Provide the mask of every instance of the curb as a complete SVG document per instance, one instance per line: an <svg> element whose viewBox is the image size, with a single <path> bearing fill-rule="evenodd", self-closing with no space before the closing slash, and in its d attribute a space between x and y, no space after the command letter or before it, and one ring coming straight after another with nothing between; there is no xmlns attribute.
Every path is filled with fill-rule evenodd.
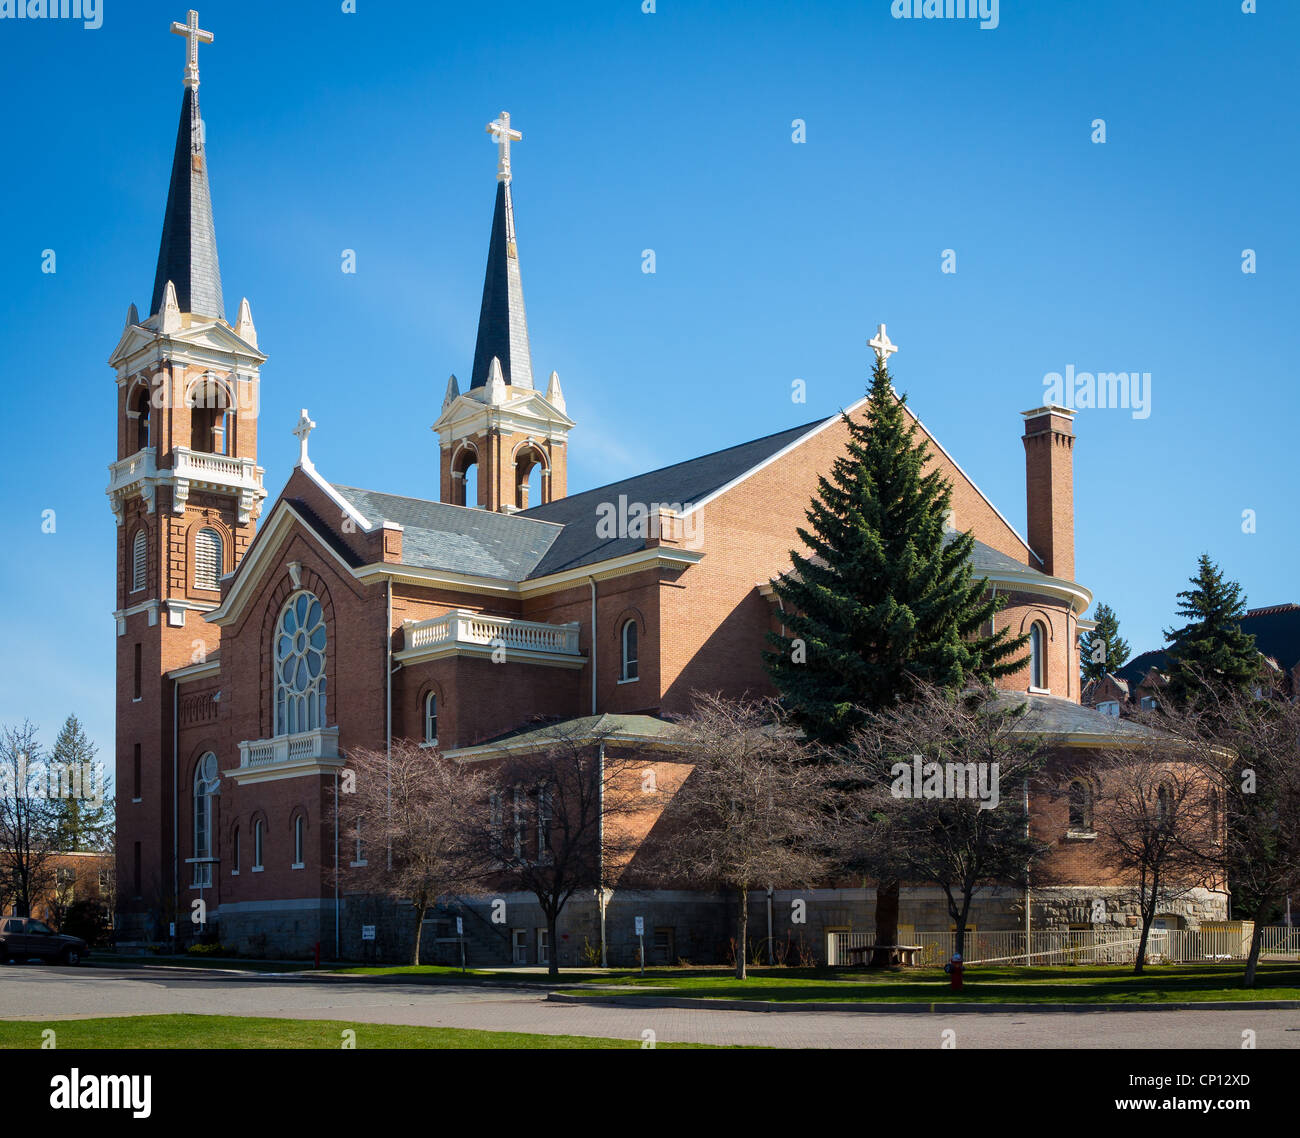
<svg viewBox="0 0 1300 1138"><path fill-rule="evenodd" d="M559 1003L612 1005L621 1007L670 1008L697 1010L730 1010L756 1012L811 1012L923 1014L1002 1013L1018 1014L1040 1012L1129 1012L1214 1010L1300 1010L1300 1000L1175 1002L1147 1004L1048 1003L854 1002L783 1002L680 997L584 996L550 993L546 1000Z"/></svg>

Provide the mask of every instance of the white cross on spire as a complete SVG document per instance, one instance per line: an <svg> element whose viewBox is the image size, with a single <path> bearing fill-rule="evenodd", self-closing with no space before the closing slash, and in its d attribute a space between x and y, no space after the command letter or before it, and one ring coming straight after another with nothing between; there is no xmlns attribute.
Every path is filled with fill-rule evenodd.
<svg viewBox="0 0 1300 1138"><path fill-rule="evenodd" d="M886 331L886 324L879 324L876 337L868 341L868 346L874 349L879 361L887 364L889 356L898 351L898 347L889 340Z"/></svg>
<svg viewBox="0 0 1300 1138"><path fill-rule="evenodd" d="M300 457L297 465L309 469L313 468L308 455L308 438L312 430L316 427L316 423L310 419L307 409L303 408L301 412L301 416L292 433L300 440Z"/></svg>
<svg viewBox="0 0 1300 1138"><path fill-rule="evenodd" d="M509 183L511 178L509 143L523 139L521 133L511 128L509 111L501 111L498 119L486 125L486 132L492 134L498 146L499 156L497 181Z"/></svg>
<svg viewBox="0 0 1300 1138"><path fill-rule="evenodd" d="M197 88L199 84L198 53L198 43L212 44L214 40L213 34L199 28L197 10L188 10L187 23L173 22L171 28L172 33L185 36L187 40L187 63L184 82L186 87Z"/></svg>

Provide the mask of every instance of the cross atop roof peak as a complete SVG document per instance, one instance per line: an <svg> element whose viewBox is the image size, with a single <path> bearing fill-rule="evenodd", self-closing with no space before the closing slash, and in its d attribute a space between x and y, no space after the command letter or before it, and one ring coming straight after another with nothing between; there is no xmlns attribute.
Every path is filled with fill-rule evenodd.
<svg viewBox="0 0 1300 1138"><path fill-rule="evenodd" d="M510 112L502 110L496 120L486 125L485 132L492 134L498 146L499 154L497 181L509 183L511 179L510 156L510 145L512 141L521 141L522 133L510 127Z"/></svg>
<svg viewBox="0 0 1300 1138"><path fill-rule="evenodd" d="M184 36L187 40L187 63L184 82L186 87L197 88L199 84L198 51L199 43L211 44L215 41L212 33L199 28L197 11L190 9L185 23L173 22L171 28L172 33Z"/></svg>

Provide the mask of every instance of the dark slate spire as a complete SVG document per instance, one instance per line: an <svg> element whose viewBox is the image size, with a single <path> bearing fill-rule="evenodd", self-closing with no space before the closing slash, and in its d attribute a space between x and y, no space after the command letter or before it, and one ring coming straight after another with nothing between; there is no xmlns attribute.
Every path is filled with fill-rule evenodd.
<svg viewBox="0 0 1300 1138"><path fill-rule="evenodd" d="M499 360L505 382L511 386L531 388L533 384L531 360L515 233L507 141L499 171L494 213L470 389L487 385L492 358ZM504 130L509 130L509 119L503 112ZM489 132L501 123L489 124Z"/></svg>
<svg viewBox="0 0 1300 1138"><path fill-rule="evenodd" d="M203 125L201 120L196 86L187 85L184 93L150 311L151 316L160 310L167 281L173 281L180 311L224 319L223 299L205 156Z"/></svg>

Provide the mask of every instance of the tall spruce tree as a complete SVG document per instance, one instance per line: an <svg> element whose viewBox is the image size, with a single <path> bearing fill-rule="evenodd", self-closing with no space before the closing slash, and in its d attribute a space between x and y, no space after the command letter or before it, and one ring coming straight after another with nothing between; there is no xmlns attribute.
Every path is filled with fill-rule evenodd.
<svg viewBox="0 0 1300 1138"><path fill-rule="evenodd" d="M1082 675L1085 681L1101 680L1108 672L1115 672L1126 663L1130 656L1130 646L1119 634L1119 621L1114 611L1107 604L1098 604L1095 615L1095 627L1084 635L1081 644Z"/></svg>
<svg viewBox="0 0 1300 1138"><path fill-rule="evenodd" d="M51 769L50 786L54 846L61 852L81 852L103 849L113 826L112 800L108 797L102 768L95 763L97 748L87 736L76 714L69 714L47 759Z"/></svg>
<svg viewBox="0 0 1300 1138"><path fill-rule="evenodd" d="M930 446L904 411L905 398L895 394L886 365L878 360L873 374L865 423L842 417L850 437L846 453L836 458L829 477L819 476L817 495L807 513L809 527L797 530L809 553L791 552L794 571L773 585L784 606L785 634L770 634L765 663L793 716L811 739L833 744L845 741L868 714L906 697L917 680L957 689L972 680L989 681L1021 668L1027 636L1013 637L1006 628L989 635L983 631L1003 604L971 570L972 534L947 531L952 488L937 467L925 471Z"/></svg>
<svg viewBox="0 0 1300 1138"><path fill-rule="evenodd" d="M1169 698L1180 705L1205 682L1226 690L1248 690L1258 678L1261 660L1253 635L1242 631L1240 626L1246 612L1245 599L1238 583L1226 579L1217 565L1205 553L1199 557L1197 574L1190 579L1191 588L1178 593L1178 615L1188 622L1181 627L1164 631L1169 661Z"/></svg>
<svg viewBox="0 0 1300 1138"><path fill-rule="evenodd" d="M1027 635L1013 638L1007 628L990 635L983 631L1003 605L971 571L972 534L947 531L952 488L936 467L926 471L929 446L904 411L905 399L894 392L886 364L876 361L864 423L843 416L849 439L847 450L818 481L818 493L807 513L809 528L797 531L808 552L791 551L794 571L773 585L783 605L785 634L771 634L764 662L794 719L812 740L833 745L847 742L870 714L907 698L919 680L956 689L971 681L987 682L1021 668ZM895 866L876 864L876 946L896 945L900 887ZM873 954L872 965L888 963L884 949Z"/></svg>

